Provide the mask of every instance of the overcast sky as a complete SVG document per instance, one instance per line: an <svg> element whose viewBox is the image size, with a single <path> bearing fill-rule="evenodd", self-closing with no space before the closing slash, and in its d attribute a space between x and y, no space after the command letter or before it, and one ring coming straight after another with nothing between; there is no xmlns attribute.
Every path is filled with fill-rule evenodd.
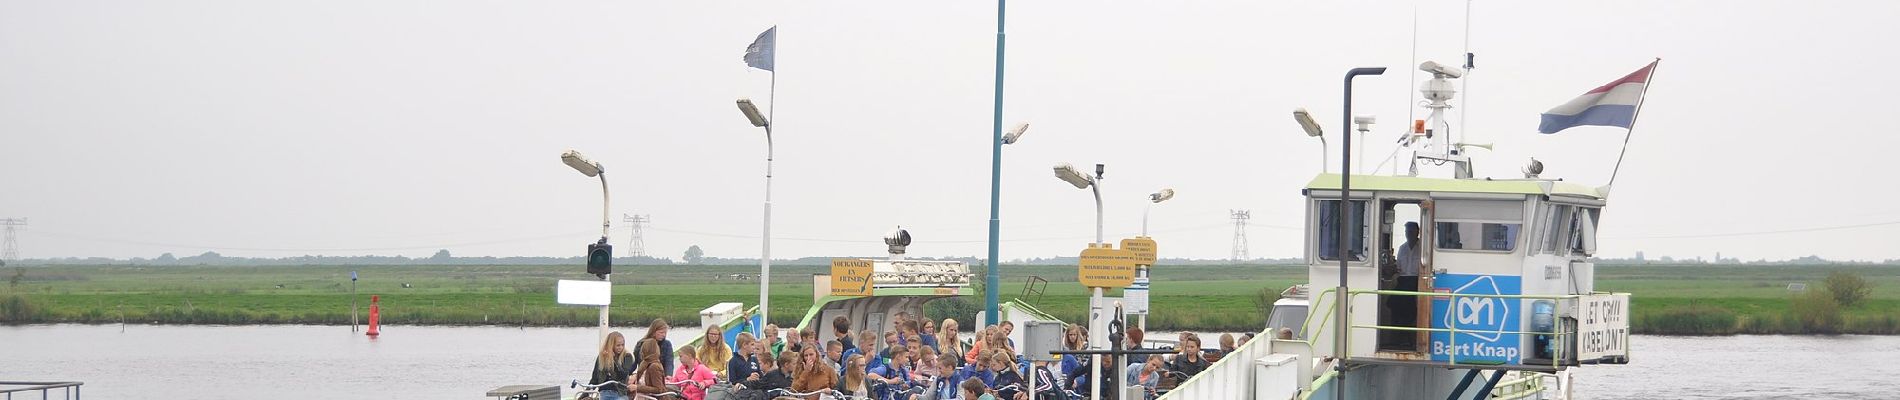
<svg viewBox="0 0 1900 400"><path fill-rule="evenodd" d="M744 66L740 54L761 30L779 25L776 133L774 257L882 255L881 235L901 223L917 237L914 256L984 255L988 213L995 4L976 1L70 1L0 0L0 217L31 218L19 239L22 257L150 257L215 250L227 255L428 255L443 247L458 255L578 255L598 235L599 185L558 162L559 153L574 148L607 165L615 244L627 245L622 213L651 214L648 254L676 258L693 243L718 257L758 257L765 143L732 104L738 96L767 104L772 74ZM1469 142L1497 144L1494 152L1477 151L1479 176L1514 177L1528 156L1547 162L1547 175L1598 186L1609 178L1625 130L1601 126L1537 135L1538 113L1662 58L1601 228L1602 253L1782 259L1813 254L1840 259L1895 259L1900 212L1876 204L1899 193L1885 173L1900 136L1882 129L1899 105L1897 2L1867 1L1477 1L1470 8L1469 47L1478 60L1458 100ZM1009 4L1004 121L1034 124L1025 139L1004 149L1002 193L1003 259L1074 255L1093 234L1092 197L1052 177L1053 163L1106 164L1107 234L1119 238L1138 232L1146 193L1173 186L1178 197L1153 208L1151 231L1165 257L1226 258L1234 235L1229 209L1252 209L1251 252L1256 258L1300 255L1301 187L1320 171L1320 143L1303 135L1288 111L1307 106L1325 126L1337 153L1341 76L1352 66L1390 66L1387 76L1360 78L1356 112L1381 118L1366 150L1370 167L1391 152L1416 97L1416 60L1458 65L1466 44L1465 2L1019 1Z"/></svg>

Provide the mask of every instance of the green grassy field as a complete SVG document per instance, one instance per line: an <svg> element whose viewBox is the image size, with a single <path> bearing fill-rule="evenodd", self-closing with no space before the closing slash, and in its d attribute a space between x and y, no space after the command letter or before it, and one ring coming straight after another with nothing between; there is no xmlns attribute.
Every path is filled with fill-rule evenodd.
<svg viewBox="0 0 1900 400"><path fill-rule="evenodd" d="M1812 291L1825 290L1822 282L1830 272L1844 271L1860 275L1872 285L1873 290L1863 305L1842 310L1840 333L1900 334L1900 267L1866 265L1768 266L1712 265L1708 266L1599 266L1596 277L1598 290L1632 293L1632 327L1640 333L1685 334L1715 334L1760 333L1764 334L1827 333L1827 329L1800 325L1803 310L1794 309L1798 295L1788 290L1789 283L1803 283Z"/></svg>
<svg viewBox="0 0 1900 400"><path fill-rule="evenodd" d="M9 323L43 323L47 322L233 324L271 323L350 324L350 270L358 270L357 298L361 307L368 307L369 295L381 295L382 321L397 324L453 324L591 326L598 318L595 309L555 306L553 288L556 279L591 279L575 266L318 266L252 267L176 266L62 266L25 268L19 285L0 290L0 318ZM1218 310L1214 313L1179 313L1150 319L1151 326L1167 329L1241 329L1263 325L1264 315L1253 300L1262 287L1282 288L1302 278L1305 270L1284 266L1157 267L1152 305L1158 310ZM757 283L734 281L729 275L757 272L754 266L638 266L617 268L611 318L615 324L643 324L655 317L696 325L699 310L719 302L757 303ZM1074 281L1074 266L1006 266L1001 295L1006 299L1020 297L1029 275L1050 280L1035 303L1064 319L1081 319L1088 293ZM812 276L827 269L814 266L775 266L771 314L775 322L788 325L805 313L812 303ZM952 316L967 321L971 316Z"/></svg>
<svg viewBox="0 0 1900 400"><path fill-rule="evenodd" d="M0 288L0 323L120 323L247 324L265 323L350 324L350 270L359 271L356 299L367 309L369 295L380 295L383 321L394 324L592 326L598 318L595 309L555 306L552 288L556 279L589 279L578 266L298 266L269 267L173 266L61 266L5 269L0 277L20 273L19 283ZM1839 332L1900 334L1900 266L1599 266L1597 290L1633 292L1632 319L1636 332L1674 334L1809 333L1816 330L1801 326L1788 283L1801 282L1818 291L1827 273L1845 270L1866 278L1875 287L1866 304L1844 310ZM1250 330L1264 325L1262 301L1271 302L1271 294L1305 279L1305 268L1294 266L1163 266L1155 268L1150 328L1165 330ZM616 325L642 325L654 317L695 325L698 310L719 302L756 303L757 283L731 280L730 275L757 272L754 266L623 266L615 276L615 303L610 316ZM1081 320L1087 303L1087 292L1075 282L1073 266L1004 266L1003 299L1022 297L1027 276L1038 276L1050 281L1041 295L1027 299L1063 320ZM775 266L772 303L774 322L789 325L811 305L811 274L824 273L825 266ZM942 315L967 320L971 315Z"/></svg>

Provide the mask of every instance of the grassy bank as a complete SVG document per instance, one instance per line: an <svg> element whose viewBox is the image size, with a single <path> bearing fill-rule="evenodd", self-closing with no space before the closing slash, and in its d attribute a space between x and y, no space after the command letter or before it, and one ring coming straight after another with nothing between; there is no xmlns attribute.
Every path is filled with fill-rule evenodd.
<svg viewBox="0 0 1900 400"><path fill-rule="evenodd" d="M351 322L350 270L359 271L355 297L366 319L369 295L381 295L381 321L392 324L567 326L593 326L598 318L594 308L555 306L552 288L556 279L591 279L577 267L519 266L303 266L259 267L192 266L143 267L123 266L59 266L4 271L24 271L19 283L0 290L0 323L301 324L347 324ZM1159 329L1237 330L1261 327L1266 317L1251 299L1262 286L1283 287L1304 278L1304 270L1292 267L1210 266L1156 269L1153 305L1157 310L1208 310L1213 312L1170 312L1150 318L1150 326ZM752 266L636 266L618 268L610 317L615 325L643 325L655 317L681 324L697 324L699 310L719 302L757 303L756 281L735 281L730 275L757 272ZM1031 300L1065 320L1082 320L1087 294L1074 280L1073 266L1005 266L1004 300L1022 296L1025 277L1035 275L1050 280L1042 296ZM813 266L775 266L771 318L784 326L803 316L812 303L812 275L827 269ZM968 321L974 315L942 315Z"/></svg>
<svg viewBox="0 0 1900 400"><path fill-rule="evenodd" d="M1900 267L1847 265L1777 266L1700 265L1696 266L1598 266L1596 289L1632 293L1631 319L1633 332L1644 334L1697 335L1760 334L1900 334ZM1823 282L1829 274L1838 271L1849 272L1865 278L1874 288L1863 305L1830 310L1822 305L1802 302L1807 293L1790 292L1789 283L1802 283L1811 291L1826 291Z"/></svg>
<svg viewBox="0 0 1900 400"><path fill-rule="evenodd" d="M592 326L597 320L595 309L555 306L552 288L556 279L588 279L577 266L361 266L209 267L60 266L4 270L7 277L24 270L18 283L0 287L0 323L119 323L200 324L348 324L350 320L350 270L360 271L355 297L366 310L370 294L382 295L382 321L393 324L567 326ZM1865 334L1900 334L1900 266L1599 266L1597 290L1633 292L1631 319L1635 333L1695 335L1848 333ZM1270 293L1306 279L1304 267L1258 266L1158 266L1153 277L1151 329L1170 330L1232 331L1258 329L1266 319L1260 302L1263 287ZM756 282L731 280L730 275L757 272L752 266L638 266L618 268L611 319L615 325L643 325L654 317L695 325L699 310L719 302L757 303ZM1025 276L1040 276L1050 281L1042 296L1027 299L1062 320L1083 320L1088 294L1074 280L1073 266L1004 266L1003 299L1022 297ZM1866 278L1874 288L1862 306L1838 309L1838 321L1799 306L1798 296L1786 290L1789 283L1804 283L1812 290L1822 290L1822 280L1833 271L1850 271ZM775 266L772 319L785 326L803 315L811 303L811 275L826 270L816 266ZM934 316L969 320L972 307L936 307Z"/></svg>

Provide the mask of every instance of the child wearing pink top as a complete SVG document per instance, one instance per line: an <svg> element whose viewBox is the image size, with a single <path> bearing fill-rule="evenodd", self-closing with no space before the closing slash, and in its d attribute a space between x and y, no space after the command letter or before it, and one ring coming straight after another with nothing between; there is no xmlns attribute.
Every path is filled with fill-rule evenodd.
<svg viewBox="0 0 1900 400"><path fill-rule="evenodd" d="M716 377L713 371L702 364L690 346L675 352L679 355L680 365L669 383L679 383L681 394L688 400L705 400L705 388L716 383ZM698 385L684 383L690 381Z"/></svg>

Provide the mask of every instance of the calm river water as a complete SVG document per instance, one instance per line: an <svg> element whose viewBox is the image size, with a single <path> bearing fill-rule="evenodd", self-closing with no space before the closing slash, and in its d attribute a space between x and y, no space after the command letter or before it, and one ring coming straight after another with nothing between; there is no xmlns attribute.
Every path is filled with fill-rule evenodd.
<svg viewBox="0 0 1900 400"><path fill-rule="evenodd" d="M246 398L301 399L368 398L435 399L481 399L488 389L509 384L565 385L570 379L585 379L598 331L588 328L384 327L382 338L370 339L343 326L151 326L81 325L0 327L0 381L83 381L85 398L231 399ZM1633 338L1632 365L1589 367L1578 374L1578 397L1593 399L1650 398L1673 399L1774 399L1783 398L1900 399L1900 337L1852 336L1830 337L1782 336L1745 336L1710 338L1641 337ZM703 332L686 326L669 332L677 343ZM628 328L623 333L637 338L645 329Z"/></svg>

